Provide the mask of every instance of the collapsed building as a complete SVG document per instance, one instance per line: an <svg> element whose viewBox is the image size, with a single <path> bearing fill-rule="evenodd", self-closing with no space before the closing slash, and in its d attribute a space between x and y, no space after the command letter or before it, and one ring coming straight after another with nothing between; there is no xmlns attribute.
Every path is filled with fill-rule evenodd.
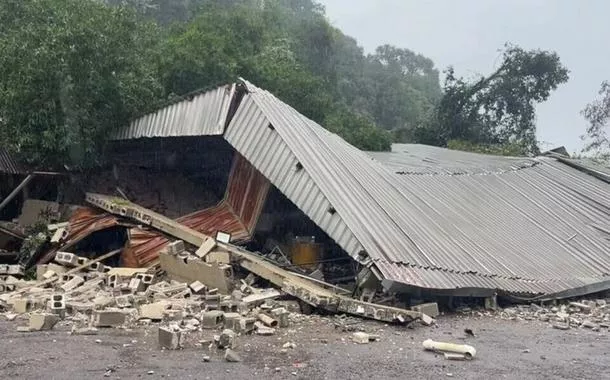
<svg viewBox="0 0 610 380"><path fill-rule="evenodd" d="M239 82L189 95L139 119L114 133L107 152L109 167L80 180L80 190L63 197L66 204L85 204L85 191L126 200L172 219L194 231L246 249L285 270L331 284L349 284L353 296L370 302L395 294L408 301L460 297L502 298L525 301L575 297L610 289L610 169L555 153L533 158L496 157L411 144L394 144L391 152L362 152L270 94L243 80ZM145 267L158 263L160 253L177 237L116 212L104 197L91 195L86 199L95 207L75 210L68 223L62 226L54 248L37 252L28 262L48 263L58 252L76 249L93 257L122 246L118 266Z"/></svg>

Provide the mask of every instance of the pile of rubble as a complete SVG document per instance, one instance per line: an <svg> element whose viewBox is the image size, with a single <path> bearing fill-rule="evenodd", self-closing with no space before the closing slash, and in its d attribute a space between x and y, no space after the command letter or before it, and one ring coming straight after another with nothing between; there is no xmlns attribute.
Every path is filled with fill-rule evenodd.
<svg viewBox="0 0 610 380"><path fill-rule="evenodd" d="M554 328L562 330L581 327L598 331L602 328L610 329L610 300L606 299L597 299L595 300L582 300L554 306L542 306L533 303L529 305L519 305L512 307L503 309L500 313L501 318L505 319L514 320L520 319L525 320L537 320L551 323Z"/></svg>
<svg viewBox="0 0 610 380"><path fill-rule="evenodd" d="M212 263L206 262L196 255L185 250L184 242L179 240L171 243L161 255L160 265L149 268L115 268L104 265L102 261L118 252L111 252L94 260L89 260L69 252L57 252L53 263L37 266L37 280L28 281L9 275L5 278L4 292L0 296L0 308L7 320L30 318L27 326L18 326L18 331L27 332L53 329L59 323L70 328L72 333L86 335L97 334L98 328L129 328L154 324L158 326L159 347L165 349L178 349L184 346L190 333L204 329L215 329L219 331L211 345L225 351L225 358L229 361L241 360L234 350L237 336L247 334L274 335L277 329L283 329L301 318L299 304L282 292L273 288L259 288L254 285L260 279L251 273L239 280L234 277L227 262L228 256L216 254ZM198 281L181 281L174 279L181 276L188 278L193 272L195 276L203 274ZM208 272L200 270L199 265L211 268ZM181 262L187 270L175 266ZM219 287L211 287L215 282Z"/></svg>
<svg viewBox="0 0 610 380"><path fill-rule="evenodd" d="M498 308L495 310L478 310L465 306L461 307L456 310L459 314L477 317L496 317L503 320L524 321L538 321L548 323L550 327L561 330L568 330L574 328L585 328L594 331L599 331L603 328L610 332L610 298L602 298L595 299L583 299L576 301L555 301L551 304L540 304L532 303L528 305L515 305L504 308Z"/></svg>

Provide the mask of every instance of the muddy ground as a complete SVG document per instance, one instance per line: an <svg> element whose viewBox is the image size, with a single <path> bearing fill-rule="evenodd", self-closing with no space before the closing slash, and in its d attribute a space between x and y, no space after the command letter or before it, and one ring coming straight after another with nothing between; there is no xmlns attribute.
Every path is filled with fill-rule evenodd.
<svg viewBox="0 0 610 380"><path fill-rule="evenodd" d="M47 379L156 379L160 378L193 379L441 379L610 379L610 332L606 329L596 332L584 329L558 330L543 322L503 320L493 316L479 317L453 315L439 317L437 327L418 326L413 329L386 325L370 321L360 322L355 326L380 335L380 341L362 345L349 341L352 333L336 328L331 317L310 316L273 336L249 336L241 338L237 350L243 359L242 363L228 363L214 350L210 351L207 343L196 347L195 342L212 339L214 331L197 332L190 336L188 348L178 351L164 351L157 348L156 328L138 327L131 330L104 329L92 336L70 335L68 326L57 325L53 331L20 333L15 330L18 325L26 325L27 321L0 321L0 378ZM459 362L446 361L442 357L421 349L422 341L428 338L471 344L478 350L474 361ZM472 329L477 336L466 338L464 328ZM281 347L288 342L294 342L297 347L286 349ZM203 362L203 355L210 355L211 362Z"/></svg>

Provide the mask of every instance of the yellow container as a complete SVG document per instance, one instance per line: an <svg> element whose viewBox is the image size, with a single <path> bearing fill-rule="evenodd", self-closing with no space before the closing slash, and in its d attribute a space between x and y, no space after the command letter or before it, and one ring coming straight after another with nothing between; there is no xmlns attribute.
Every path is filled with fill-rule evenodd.
<svg viewBox="0 0 610 380"><path fill-rule="evenodd" d="M320 246L315 243L315 239L312 237L296 237L292 246L291 255L292 263L300 268L309 269L315 269L319 260L320 252Z"/></svg>

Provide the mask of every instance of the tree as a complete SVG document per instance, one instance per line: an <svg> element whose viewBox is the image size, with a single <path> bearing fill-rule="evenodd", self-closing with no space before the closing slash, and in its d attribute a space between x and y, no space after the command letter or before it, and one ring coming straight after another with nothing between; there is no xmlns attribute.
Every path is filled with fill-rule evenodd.
<svg viewBox="0 0 610 380"><path fill-rule="evenodd" d="M109 133L116 128L127 124L130 118L148 109L157 102L161 93L153 58L157 36L155 25L140 23L133 11L123 7L109 7L93 0L5 0L0 11L0 135L4 145L21 155L26 160L41 166L57 166L68 164L85 167L97 164L100 152Z"/></svg>
<svg viewBox="0 0 610 380"><path fill-rule="evenodd" d="M502 58L502 62L496 71L486 77L481 77L472 83L456 76L452 68L447 69L443 96L437 108L435 117L430 124L418 128L415 134L419 142L445 146L449 140L463 140L479 144L497 145L516 144L524 147L523 154L538 154L535 131L535 105L548 99L552 91L568 80L568 71L561 63L558 55L553 52L538 50L527 51L513 45L506 45Z"/></svg>
<svg viewBox="0 0 610 380"><path fill-rule="evenodd" d="M366 117L361 115L356 114L344 108L338 108L327 116L324 123L327 129L341 136L348 142L361 150L370 151L389 151L391 148L391 135L386 131L378 127Z"/></svg>
<svg viewBox="0 0 610 380"><path fill-rule="evenodd" d="M585 152L595 153L597 155L606 158L610 155L610 140L608 140L607 130L610 123L610 82L604 80L599 91L600 98L587 105L581 114L587 119L589 124L586 130L586 135L582 138L588 141L584 149Z"/></svg>

